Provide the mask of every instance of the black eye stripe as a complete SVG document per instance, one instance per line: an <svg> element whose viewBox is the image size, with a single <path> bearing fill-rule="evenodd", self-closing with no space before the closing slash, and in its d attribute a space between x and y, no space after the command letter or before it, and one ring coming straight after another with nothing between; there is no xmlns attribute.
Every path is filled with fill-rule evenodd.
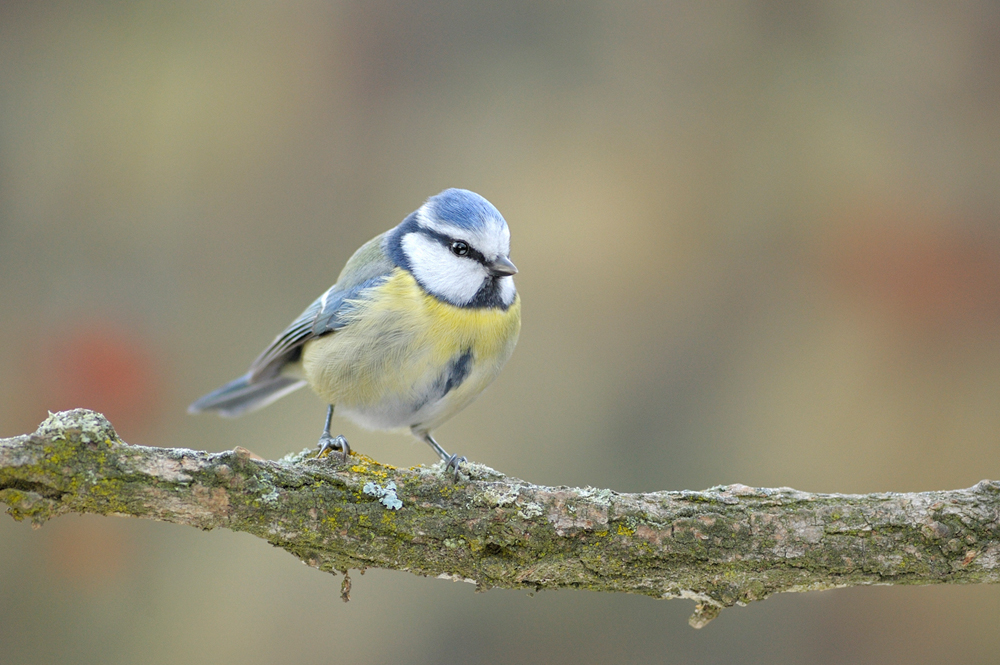
<svg viewBox="0 0 1000 665"><path fill-rule="evenodd" d="M425 228L421 228L420 232L434 239L451 251L452 244L456 242L464 242L468 248L468 252L461 258L469 258L474 260L485 266L487 263L485 256L466 241L448 236L432 229Z"/></svg>

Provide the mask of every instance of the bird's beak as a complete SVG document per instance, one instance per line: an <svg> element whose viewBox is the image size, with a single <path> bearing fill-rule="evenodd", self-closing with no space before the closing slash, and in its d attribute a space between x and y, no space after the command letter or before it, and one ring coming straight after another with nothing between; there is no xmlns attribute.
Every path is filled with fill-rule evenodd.
<svg viewBox="0 0 1000 665"><path fill-rule="evenodd" d="M511 276L515 274L519 271L514 264L506 257L500 256L486 266L493 277Z"/></svg>

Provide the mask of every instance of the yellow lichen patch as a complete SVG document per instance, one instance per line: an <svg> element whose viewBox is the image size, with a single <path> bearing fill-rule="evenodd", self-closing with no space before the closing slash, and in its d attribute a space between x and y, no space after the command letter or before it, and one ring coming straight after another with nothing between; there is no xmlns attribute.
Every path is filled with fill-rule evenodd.
<svg viewBox="0 0 1000 665"><path fill-rule="evenodd" d="M89 492L92 496L101 498L101 507L106 509L111 512L124 513L128 511L127 506L121 498L123 484L121 481L106 479L95 484L89 488ZM94 512L106 512L103 510L98 510Z"/></svg>
<svg viewBox="0 0 1000 665"><path fill-rule="evenodd" d="M389 473L381 468L371 468L366 465L359 464L350 467L350 471L354 473L373 476L380 479L384 479L388 477Z"/></svg>
<svg viewBox="0 0 1000 665"><path fill-rule="evenodd" d="M362 453L352 452L350 456L351 458L356 458L357 462L361 464L382 467L392 470L396 470L396 467L386 464L380 462Z"/></svg>
<svg viewBox="0 0 1000 665"><path fill-rule="evenodd" d="M55 465L59 465L74 457L71 451L66 451L64 447L60 447L58 451L54 446L45 446L43 449L45 461L49 464Z"/></svg>
<svg viewBox="0 0 1000 665"><path fill-rule="evenodd" d="M631 536L635 534L635 530L630 528L623 523L619 523L617 527L617 535L626 536Z"/></svg>
<svg viewBox="0 0 1000 665"><path fill-rule="evenodd" d="M2 496L2 500L8 507L6 512L17 522L23 521L28 512L23 512L27 504L26 497L24 493L18 490L9 489L4 491Z"/></svg>
<svg viewBox="0 0 1000 665"><path fill-rule="evenodd" d="M365 455L357 453L351 453L352 465L348 468L352 473L371 475L381 479L387 478L390 471L397 471L396 467L386 464L381 463Z"/></svg>

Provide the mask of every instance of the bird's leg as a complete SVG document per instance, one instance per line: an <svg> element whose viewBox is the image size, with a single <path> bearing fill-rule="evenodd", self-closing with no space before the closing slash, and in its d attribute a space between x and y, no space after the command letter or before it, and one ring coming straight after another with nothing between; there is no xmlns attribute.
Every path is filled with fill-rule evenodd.
<svg viewBox="0 0 1000 665"><path fill-rule="evenodd" d="M332 436L330 430L334 407L329 404L326 417L324 430L318 442L318 451L316 457L323 457L327 455L333 450L338 450L342 452L344 462L346 463L350 450L347 440L342 435Z"/></svg>
<svg viewBox="0 0 1000 665"><path fill-rule="evenodd" d="M456 481L459 476L459 465L464 462L467 462L467 457L455 455L449 455L435 440L429 433L424 433L421 437L439 456L445 463L444 471L447 473L449 469L453 469Z"/></svg>

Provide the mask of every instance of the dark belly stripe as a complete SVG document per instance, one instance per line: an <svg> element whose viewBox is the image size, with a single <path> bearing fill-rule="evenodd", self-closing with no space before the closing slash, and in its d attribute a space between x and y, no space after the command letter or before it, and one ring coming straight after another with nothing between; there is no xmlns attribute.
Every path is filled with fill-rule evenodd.
<svg viewBox="0 0 1000 665"><path fill-rule="evenodd" d="M471 350L465 350L463 354L451 362L445 375L445 379L442 397L446 395L453 389L458 387L468 376L472 368L472 354Z"/></svg>

